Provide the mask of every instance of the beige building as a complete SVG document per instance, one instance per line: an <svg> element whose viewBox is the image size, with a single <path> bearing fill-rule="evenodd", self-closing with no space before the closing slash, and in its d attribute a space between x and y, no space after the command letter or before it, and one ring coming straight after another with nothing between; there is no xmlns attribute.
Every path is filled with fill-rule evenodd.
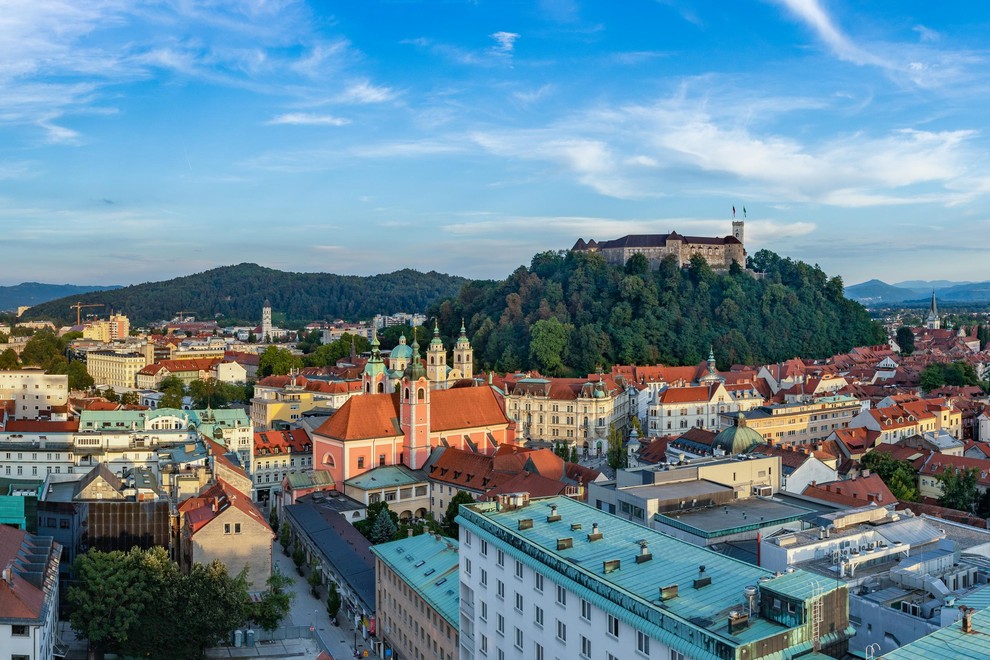
<svg viewBox="0 0 990 660"><path fill-rule="evenodd" d="M847 428L862 409L861 401L853 397L844 395L837 395L806 402L759 406L744 413L725 413L720 415L720 422L723 427L736 425L738 416L743 414L747 426L762 435L768 443L775 444L785 443L790 445L819 443L829 437L835 430Z"/></svg>
<svg viewBox="0 0 990 660"><path fill-rule="evenodd" d="M656 270L664 258L672 256L681 268L689 264L693 256L698 255L703 256L713 269L727 269L734 262L745 268L746 253L744 247L744 221L732 221L732 235L721 237L704 237L682 236L675 231L668 234L642 235L628 235L618 239L597 242L593 239L587 242L580 238L573 247L571 251L600 252L608 263L622 267L634 254L642 254L647 258L651 269Z"/></svg>
<svg viewBox="0 0 990 660"><path fill-rule="evenodd" d="M393 658L455 660L459 657L458 619L459 615L459 557L457 540L429 534L424 534L410 538L372 546L371 551L376 555L376 610L381 646L378 654L387 658L389 649Z"/></svg>
<svg viewBox="0 0 990 660"><path fill-rule="evenodd" d="M670 387L660 392L648 408L648 436L678 435L691 428L717 429L719 425L719 414L748 411L764 403L763 397L753 385L748 383L727 385L720 382L688 387Z"/></svg>
<svg viewBox="0 0 990 660"><path fill-rule="evenodd" d="M400 522L426 518L430 508L430 484L425 474L417 470L412 470L401 465L389 465L376 468L344 481L344 494L366 506L383 501L387 503L390 510L398 514Z"/></svg>
<svg viewBox="0 0 990 660"><path fill-rule="evenodd" d="M107 343L116 340L125 338L129 336L130 328L129 321L126 316L119 314L113 314L108 319L94 321L85 325L83 329L83 338Z"/></svg>
<svg viewBox="0 0 990 660"><path fill-rule="evenodd" d="M236 575L244 568L248 569L247 577L251 591L262 591L272 571L272 542L275 536L264 517L247 496L222 480L207 487L199 496L186 499L179 507L179 564L187 572L196 563L207 564L217 559L223 562L230 573Z"/></svg>
<svg viewBox="0 0 990 660"><path fill-rule="evenodd" d="M517 423L516 435L521 440L533 440L562 443L592 452L606 450L610 426L622 431L627 427L632 410L624 378L620 376L603 375L590 378L548 378L523 376L518 378L509 375L497 383L504 393L506 415Z"/></svg>
<svg viewBox="0 0 990 660"><path fill-rule="evenodd" d="M87 371L94 380L96 385L105 385L115 388L121 388L132 389L136 387L137 373L150 363L146 354L134 352L118 352L110 350L96 350L87 352L86 359Z"/></svg>
<svg viewBox="0 0 990 660"><path fill-rule="evenodd" d="M0 370L0 400L12 400L14 404L14 419L35 419L51 411L52 407L66 406L68 399L68 375L48 374L40 368L28 367L18 370Z"/></svg>

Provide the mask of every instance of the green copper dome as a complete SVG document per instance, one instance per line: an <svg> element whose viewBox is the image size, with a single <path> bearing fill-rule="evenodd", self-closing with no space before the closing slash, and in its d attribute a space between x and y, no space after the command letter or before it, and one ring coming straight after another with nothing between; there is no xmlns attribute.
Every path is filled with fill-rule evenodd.
<svg viewBox="0 0 990 660"><path fill-rule="evenodd" d="M712 445L713 449L721 449L727 454L733 455L745 453L757 445L765 444L765 440L761 434L747 426L744 414L740 412L736 420L736 424L722 431L716 436Z"/></svg>
<svg viewBox="0 0 990 660"><path fill-rule="evenodd" d="M399 344L392 349L389 355L391 360L407 360L411 359L413 353L412 349L407 343L405 335L400 335Z"/></svg>

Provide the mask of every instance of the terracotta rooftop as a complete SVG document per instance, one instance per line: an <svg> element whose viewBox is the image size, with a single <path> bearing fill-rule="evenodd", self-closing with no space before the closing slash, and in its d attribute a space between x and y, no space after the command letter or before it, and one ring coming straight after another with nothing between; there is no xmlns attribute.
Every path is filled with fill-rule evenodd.
<svg viewBox="0 0 990 660"><path fill-rule="evenodd" d="M877 473L869 476L818 484L814 482L805 488L801 495L830 502L850 506L861 506L871 502L876 502L881 505L894 503L896 499Z"/></svg>

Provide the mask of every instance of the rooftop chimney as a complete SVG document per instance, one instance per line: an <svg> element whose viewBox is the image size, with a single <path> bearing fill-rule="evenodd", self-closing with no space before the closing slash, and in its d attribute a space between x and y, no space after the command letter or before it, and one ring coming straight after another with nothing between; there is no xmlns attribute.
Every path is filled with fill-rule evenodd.
<svg viewBox="0 0 990 660"><path fill-rule="evenodd" d="M599 527L597 522L594 522L592 528L591 534L588 534L588 541L592 542L600 540L603 538L603 534L599 532Z"/></svg>
<svg viewBox="0 0 990 660"><path fill-rule="evenodd" d="M962 632L967 633L973 633L974 631L972 625L972 615L974 611L974 608L965 606L961 606L960 611L962 614Z"/></svg>
<svg viewBox="0 0 990 660"><path fill-rule="evenodd" d="M636 557L636 562L637 564L646 562L652 560L653 556L648 550L648 544L646 540L639 540L640 549L640 553Z"/></svg>
<svg viewBox="0 0 990 660"><path fill-rule="evenodd" d="M555 522L561 520L561 516L557 512L558 508L556 504L550 505L550 514L547 518L547 522L550 523Z"/></svg>

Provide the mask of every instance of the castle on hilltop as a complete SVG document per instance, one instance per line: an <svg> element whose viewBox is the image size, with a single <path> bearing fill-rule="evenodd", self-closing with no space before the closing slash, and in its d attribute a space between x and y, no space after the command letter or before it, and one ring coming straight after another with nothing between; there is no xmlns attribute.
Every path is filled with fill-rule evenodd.
<svg viewBox="0 0 990 660"><path fill-rule="evenodd" d="M745 267L744 228L744 221L732 221L732 234L724 237L706 237L684 236L674 231L668 234L628 235L617 239L599 242L591 240L578 239L571 251L597 252L602 254L608 263L622 267L634 254L643 254L647 259L652 270L657 269L661 261L668 256L673 256L678 266L686 266L695 254L702 255L713 269L721 270L728 269L732 262L737 262L741 267Z"/></svg>

